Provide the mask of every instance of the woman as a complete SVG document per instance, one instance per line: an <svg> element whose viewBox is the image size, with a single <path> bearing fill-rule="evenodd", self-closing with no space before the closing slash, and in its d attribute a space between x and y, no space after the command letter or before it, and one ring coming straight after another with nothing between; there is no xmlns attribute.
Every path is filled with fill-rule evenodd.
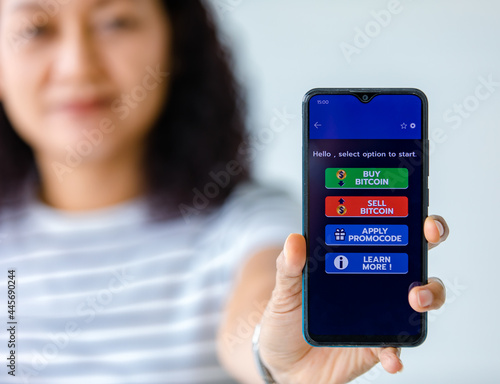
<svg viewBox="0 0 500 384"><path fill-rule="evenodd" d="M346 383L380 361L389 373L403 369L396 349L312 349L301 337L300 273L305 262L305 243L301 235L289 235L282 252L280 245L287 234L298 228L297 211L282 194L255 186L247 181L242 109L228 64L206 11L198 0L99 0L71 1L1 0L0 87L4 112L0 156L2 216L0 261L5 285L9 279L18 283L11 293L10 340L7 365L1 382L62 383L221 383L237 381L248 383L261 382L251 351L251 336L256 323L262 323L259 355L278 383ZM439 307L444 300L444 288L437 279L413 289L409 296L411 306L420 312ZM426 220L426 239L437 244L447 236L446 222L439 218Z"/></svg>

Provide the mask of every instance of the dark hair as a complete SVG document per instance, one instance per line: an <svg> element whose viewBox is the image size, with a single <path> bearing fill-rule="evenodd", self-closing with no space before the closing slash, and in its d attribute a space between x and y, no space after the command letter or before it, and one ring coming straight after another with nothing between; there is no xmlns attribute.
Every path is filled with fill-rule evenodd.
<svg viewBox="0 0 500 384"><path fill-rule="evenodd" d="M182 203L191 208L197 196L206 194L204 207L220 205L230 193L236 184L248 178L247 164L237 153L245 137L244 116L244 103L232 72L230 56L219 40L212 16L199 0L162 0L172 25L173 46L171 54L173 59L168 100L148 139L148 149L144 165L149 197L155 210L181 213ZM0 203L12 202L31 173L37 174L33 153L30 147L20 139L13 129L3 108L0 104ZM214 175L220 175L223 170L226 176L217 184L214 180ZM226 167L231 167L232 173L227 174Z"/></svg>

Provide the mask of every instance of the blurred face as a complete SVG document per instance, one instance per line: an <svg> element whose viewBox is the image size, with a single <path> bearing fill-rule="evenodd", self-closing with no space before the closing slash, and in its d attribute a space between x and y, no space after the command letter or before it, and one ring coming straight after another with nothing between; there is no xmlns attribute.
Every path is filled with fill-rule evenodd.
<svg viewBox="0 0 500 384"><path fill-rule="evenodd" d="M33 149L37 155L64 162L70 152L78 153L84 161L99 161L136 148L142 144L164 105L169 81L170 27L169 20L159 0L0 0L0 96L10 120L18 133Z"/></svg>

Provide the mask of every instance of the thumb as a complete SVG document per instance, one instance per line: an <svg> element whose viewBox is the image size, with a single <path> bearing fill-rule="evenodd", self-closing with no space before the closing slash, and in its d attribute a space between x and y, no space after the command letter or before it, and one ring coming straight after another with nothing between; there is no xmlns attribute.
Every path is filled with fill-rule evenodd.
<svg viewBox="0 0 500 384"><path fill-rule="evenodd" d="M285 314L294 310L302 305L302 299L301 295L302 289L302 273L306 260L306 245L304 237L298 234L291 234L286 241L283 250L277 259L276 264L277 268L276 283L269 306L270 311L275 315Z"/></svg>
<svg viewBox="0 0 500 384"><path fill-rule="evenodd" d="M303 236L296 234L291 234L285 242L284 248L277 260L276 284L262 319L262 326L260 338L261 356L268 366L283 372L289 370L310 348L303 338L302 333L302 270L306 261L306 244Z"/></svg>

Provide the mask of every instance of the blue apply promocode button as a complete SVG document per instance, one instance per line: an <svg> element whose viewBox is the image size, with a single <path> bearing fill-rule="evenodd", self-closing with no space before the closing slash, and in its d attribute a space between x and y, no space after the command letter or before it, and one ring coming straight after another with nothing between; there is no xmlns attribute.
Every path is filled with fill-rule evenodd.
<svg viewBox="0 0 500 384"><path fill-rule="evenodd" d="M408 271L408 255L405 253L326 253L325 267L326 273L331 274L406 274Z"/></svg>
<svg viewBox="0 0 500 384"><path fill-rule="evenodd" d="M354 245L385 246L398 245L400 246L408 244L408 225L329 225L325 226L325 243L328 245Z"/></svg>

